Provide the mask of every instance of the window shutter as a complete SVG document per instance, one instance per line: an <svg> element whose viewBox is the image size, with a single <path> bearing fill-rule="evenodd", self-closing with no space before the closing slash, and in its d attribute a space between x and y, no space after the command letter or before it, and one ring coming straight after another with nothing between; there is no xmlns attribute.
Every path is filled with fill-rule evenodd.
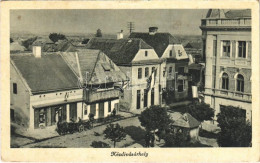
<svg viewBox="0 0 260 163"><path fill-rule="evenodd" d="M252 59L251 58L251 42L252 41L248 42L248 58Z"/></svg>
<svg viewBox="0 0 260 163"><path fill-rule="evenodd" d="M232 57L235 58L236 56L236 41L232 41Z"/></svg>

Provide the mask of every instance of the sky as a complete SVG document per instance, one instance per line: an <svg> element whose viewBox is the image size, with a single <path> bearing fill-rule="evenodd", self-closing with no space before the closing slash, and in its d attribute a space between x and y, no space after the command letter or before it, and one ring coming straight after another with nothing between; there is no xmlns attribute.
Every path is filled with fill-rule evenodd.
<svg viewBox="0 0 260 163"><path fill-rule="evenodd" d="M171 9L134 9L130 10L122 9L99 9L88 9L82 10L76 9L78 10L12 10L10 16L10 26L11 32L29 32L34 34L41 33L46 33L57 32L65 34L68 33L95 33L97 29L101 29L102 33L106 33L110 34L118 32L121 30L128 34L129 30L127 28L127 22L134 22L135 26L135 32L148 32L148 28L152 26L158 26L158 32L168 32L172 34L189 35L200 35L201 31L199 27L201 18L205 17L207 10Z"/></svg>

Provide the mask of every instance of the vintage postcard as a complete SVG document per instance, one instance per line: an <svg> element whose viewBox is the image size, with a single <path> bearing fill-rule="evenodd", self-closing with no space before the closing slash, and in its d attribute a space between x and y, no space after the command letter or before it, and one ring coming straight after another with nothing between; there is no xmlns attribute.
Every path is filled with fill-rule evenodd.
<svg viewBox="0 0 260 163"><path fill-rule="evenodd" d="M1 157L3 161L72 161L103 162L184 162L259 161L259 130L259 2L255 1L110 1L34 1L16 2L2 2L1 9L1 116L2 150Z"/></svg>

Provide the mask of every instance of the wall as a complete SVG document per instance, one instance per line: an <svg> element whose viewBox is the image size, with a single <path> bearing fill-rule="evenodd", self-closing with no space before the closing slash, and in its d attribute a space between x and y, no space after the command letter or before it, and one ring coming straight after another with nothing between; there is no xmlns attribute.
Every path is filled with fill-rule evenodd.
<svg viewBox="0 0 260 163"><path fill-rule="evenodd" d="M29 91L22 80L21 76L18 73L13 64L10 64L10 94L11 96L10 103L11 101L10 106L14 111L14 118L16 123L25 127L29 127L30 116L30 95ZM16 83L17 85L17 94L14 94L13 91L13 83Z"/></svg>
<svg viewBox="0 0 260 163"><path fill-rule="evenodd" d="M159 59L158 56L154 50L155 49L140 49L137 53L133 60L132 61L132 62L139 61L148 60ZM148 53L147 57L146 55L145 57L145 51L149 52Z"/></svg>

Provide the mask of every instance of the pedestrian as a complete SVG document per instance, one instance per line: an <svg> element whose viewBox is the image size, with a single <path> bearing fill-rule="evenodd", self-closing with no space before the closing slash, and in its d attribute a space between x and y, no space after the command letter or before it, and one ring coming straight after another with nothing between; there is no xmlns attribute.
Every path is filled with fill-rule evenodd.
<svg viewBox="0 0 260 163"><path fill-rule="evenodd" d="M114 108L112 112L112 115L115 116L116 114L116 109Z"/></svg>
<svg viewBox="0 0 260 163"><path fill-rule="evenodd" d="M151 136L150 141L151 139L151 147L154 147L154 143L155 139L154 133L152 133Z"/></svg>
<svg viewBox="0 0 260 163"><path fill-rule="evenodd" d="M148 131L145 135L145 147L149 148L150 146L150 133Z"/></svg>

